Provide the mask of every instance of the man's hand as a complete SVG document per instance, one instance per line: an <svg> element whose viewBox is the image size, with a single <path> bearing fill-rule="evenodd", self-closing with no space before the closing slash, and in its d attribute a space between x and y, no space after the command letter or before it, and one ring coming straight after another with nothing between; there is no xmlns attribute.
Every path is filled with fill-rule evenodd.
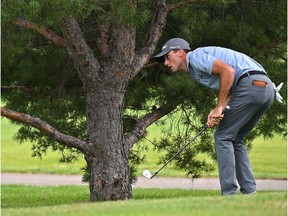
<svg viewBox="0 0 288 216"><path fill-rule="evenodd" d="M224 114L222 114L223 110L223 108L221 107L217 107L211 111L208 116L207 123L206 123L208 126L210 128L214 126L219 124L219 123L222 119L224 116Z"/></svg>

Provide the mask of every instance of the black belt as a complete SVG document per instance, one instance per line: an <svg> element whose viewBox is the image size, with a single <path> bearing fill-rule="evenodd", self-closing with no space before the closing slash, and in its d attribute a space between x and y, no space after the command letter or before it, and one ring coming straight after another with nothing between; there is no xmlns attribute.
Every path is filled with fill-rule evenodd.
<svg viewBox="0 0 288 216"><path fill-rule="evenodd" d="M248 76L248 75L252 75L259 74L267 76L267 74L265 72L261 71L250 71L246 73L239 77L239 78L236 85L238 84L240 80Z"/></svg>

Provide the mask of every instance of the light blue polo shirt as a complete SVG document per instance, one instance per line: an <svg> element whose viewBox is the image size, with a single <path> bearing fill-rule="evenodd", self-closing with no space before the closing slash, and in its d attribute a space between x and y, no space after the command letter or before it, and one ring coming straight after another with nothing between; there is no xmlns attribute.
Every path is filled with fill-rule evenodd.
<svg viewBox="0 0 288 216"><path fill-rule="evenodd" d="M189 71L192 77L202 84L211 88L215 89L219 89L220 79L219 75L212 74L212 69L214 61L218 59L225 63L229 65L233 68L235 72L235 77L233 87L231 88L235 87L238 80L240 76L250 71L261 71L265 72L264 68L260 64L250 57L244 54L230 49L219 47L211 46L206 47L201 47L196 49L192 51L187 54L186 59Z"/></svg>

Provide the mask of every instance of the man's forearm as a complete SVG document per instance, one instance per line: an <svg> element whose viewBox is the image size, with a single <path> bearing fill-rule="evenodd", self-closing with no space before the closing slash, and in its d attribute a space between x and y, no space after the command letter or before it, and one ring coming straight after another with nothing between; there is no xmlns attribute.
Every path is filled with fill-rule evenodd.
<svg viewBox="0 0 288 216"><path fill-rule="evenodd" d="M223 109L225 108L230 98L230 90L233 84L234 78L234 71L230 71L225 73L220 74L220 86L217 103L216 107L220 107Z"/></svg>

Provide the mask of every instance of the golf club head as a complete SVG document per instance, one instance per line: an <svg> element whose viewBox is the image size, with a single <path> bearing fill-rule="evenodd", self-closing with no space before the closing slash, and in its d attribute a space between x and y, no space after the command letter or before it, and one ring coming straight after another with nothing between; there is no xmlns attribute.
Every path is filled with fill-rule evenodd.
<svg viewBox="0 0 288 216"><path fill-rule="evenodd" d="M146 170L143 171L143 176L147 177L145 178L151 179L152 175L150 171L146 169Z"/></svg>

